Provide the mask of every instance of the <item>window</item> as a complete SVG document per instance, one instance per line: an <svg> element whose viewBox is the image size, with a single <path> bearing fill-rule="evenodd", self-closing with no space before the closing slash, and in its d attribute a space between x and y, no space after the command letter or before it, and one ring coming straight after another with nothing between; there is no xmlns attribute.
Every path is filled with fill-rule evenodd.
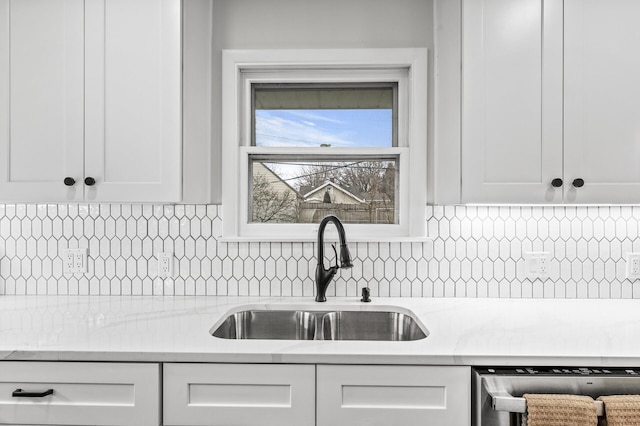
<svg viewBox="0 0 640 426"><path fill-rule="evenodd" d="M356 84L352 83L322 84L313 83L305 84L288 83L284 84L273 83L261 84L252 84L252 119L253 129L252 146L331 146L386 147L397 146L397 83L380 83ZM284 124L293 125L287 128Z"/></svg>
<svg viewBox="0 0 640 426"><path fill-rule="evenodd" d="M328 214L335 214L344 222L351 240L374 240L425 236L426 176L426 51L422 49L385 49L361 50L341 49L337 50L309 50L225 51L223 55L223 238L234 239L314 240L318 222Z"/></svg>

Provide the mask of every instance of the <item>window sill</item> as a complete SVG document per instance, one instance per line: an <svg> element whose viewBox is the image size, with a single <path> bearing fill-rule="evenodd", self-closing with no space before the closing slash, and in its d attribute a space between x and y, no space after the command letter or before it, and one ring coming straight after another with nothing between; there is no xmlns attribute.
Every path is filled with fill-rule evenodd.
<svg viewBox="0 0 640 426"><path fill-rule="evenodd" d="M262 242L266 243L271 242L278 242L305 243L309 242L314 243L317 241L317 235L310 237L261 237L257 236L245 237L240 236L222 237L224 236L217 237L217 241L222 243L249 242ZM347 234L347 243L421 243L428 243L433 242L434 238L432 237L391 237L369 238L360 237L350 238ZM327 236L326 241L333 241L333 238Z"/></svg>

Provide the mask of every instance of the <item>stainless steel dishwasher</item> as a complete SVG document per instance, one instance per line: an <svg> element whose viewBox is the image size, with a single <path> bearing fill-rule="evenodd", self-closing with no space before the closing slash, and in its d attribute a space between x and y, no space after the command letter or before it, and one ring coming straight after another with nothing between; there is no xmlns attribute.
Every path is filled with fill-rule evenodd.
<svg viewBox="0 0 640 426"><path fill-rule="evenodd" d="M605 368L525 367L519 368L488 367L472 369L472 426L521 426L521 414L526 411L526 401L521 396L526 393L546 393L587 395L595 398L605 395L628 394L640 394L640 368ZM596 400L596 408L598 415L602 415L604 411L602 403Z"/></svg>

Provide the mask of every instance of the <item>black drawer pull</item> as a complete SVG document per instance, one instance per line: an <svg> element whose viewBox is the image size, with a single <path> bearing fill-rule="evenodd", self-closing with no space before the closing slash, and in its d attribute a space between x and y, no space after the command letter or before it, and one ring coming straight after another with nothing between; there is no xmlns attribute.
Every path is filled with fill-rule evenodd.
<svg viewBox="0 0 640 426"><path fill-rule="evenodd" d="M17 389L12 393L12 397L43 397L54 394L54 389L49 389L45 391L41 392L30 392L24 391L21 389Z"/></svg>

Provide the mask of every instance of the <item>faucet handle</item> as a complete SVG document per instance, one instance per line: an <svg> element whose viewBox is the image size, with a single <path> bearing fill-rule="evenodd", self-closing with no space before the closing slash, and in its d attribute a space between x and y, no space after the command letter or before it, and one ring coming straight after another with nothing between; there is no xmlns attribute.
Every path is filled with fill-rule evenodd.
<svg viewBox="0 0 640 426"><path fill-rule="evenodd" d="M335 266L337 270L339 268L338 261L338 257L337 250L335 244L330 245L332 246L335 256Z"/></svg>

